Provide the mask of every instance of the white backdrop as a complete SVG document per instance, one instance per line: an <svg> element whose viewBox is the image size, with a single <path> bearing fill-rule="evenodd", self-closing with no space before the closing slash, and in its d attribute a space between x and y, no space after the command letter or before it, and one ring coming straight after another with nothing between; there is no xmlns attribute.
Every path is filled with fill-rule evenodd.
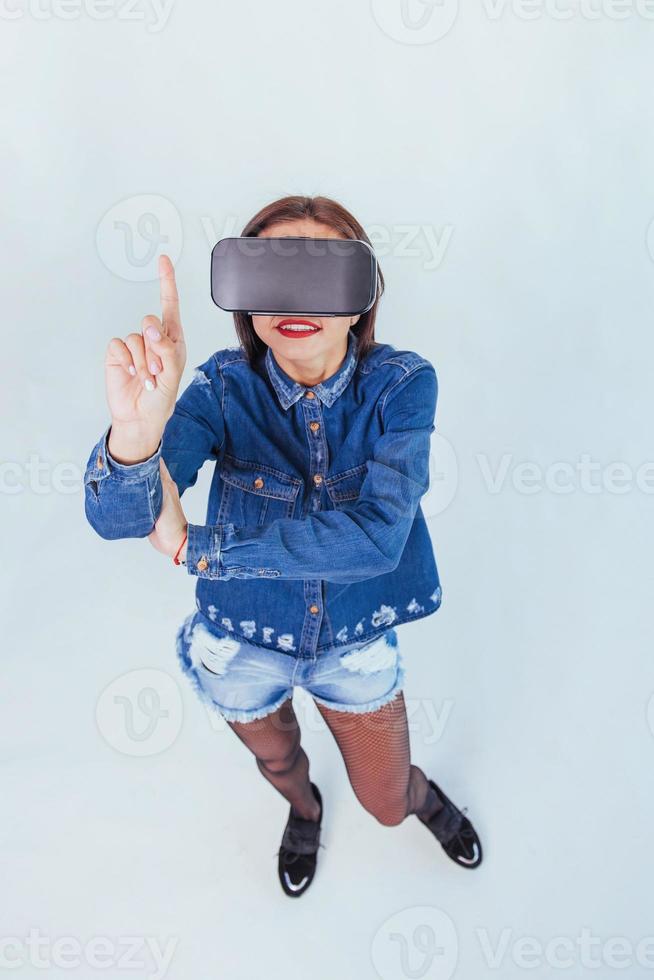
<svg viewBox="0 0 654 980"><path fill-rule="evenodd" d="M458 10L454 0L204 2L190 0L2 0L3 162L2 242L4 382L2 388L3 623L2 744L2 955L20 977L69 976L284 978L475 978L650 976L654 965L651 907L654 716L651 641L653 455L651 429L654 161L652 119L654 4L641 0L475 0ZM317 879L301 902L289 902L277 882L275 856L288 808L229 729L206 714L176 667L173 632L194 605L194 580L141 541L103 542L84 521L82 477L86 457L108 423L101 363L109 337L138 329L143 314L159 311L154 256L163 249L175 257L189 354L184 385L196 364L235 340L231 318L211 305L208 256L216 239L238 231L260 205L288 193L326 193L350 207L373 237L387 282L376 338L427 355L438 371L439 395L430 492L425 504L444 590L438 614L401 628L414 760L469 811L485 843L485 863L474 874L454 866L414 817L394 829L377 824L355 801L340 756L312 704L296 694L306 749L326 803ZM184 499L190 521L202 522L211 473L208 465ZM151 688L160 699L158 712L138 696Z"/></svg>

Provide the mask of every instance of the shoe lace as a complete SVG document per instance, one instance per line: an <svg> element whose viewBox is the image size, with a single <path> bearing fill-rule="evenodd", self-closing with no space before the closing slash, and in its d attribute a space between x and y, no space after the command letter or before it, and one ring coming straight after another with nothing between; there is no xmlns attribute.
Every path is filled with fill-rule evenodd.
<svg viewBox="0 0 654 980"><path fill-rule="evenodd" d="M283 844L275 851L273 856L276 857L282 852L285 856L285 863L288 865L292 864L308 853L302 850L302 844L307 842L298 839L291 829L285 838L289 846ZM310 853L317 853L319 848L326 849L324 843L319 843Z"/></svg>
<svg viewBox="0 0 654 980"><path fill-rule="evenodd" d="M287 863L289 863L304 855L317 853L318 848L324 845L318 843L322 824L315 822L291 817L285 829L280 846L277 853L285 852Z"/></svg>
<svg viewBox="0 0 654 980"><path fill-rule="evenodd" d="M464 848L470 836L468 824L464 819L468 811L467 806L460 810L449 801L444 803L440 810L429 820L425 821L440 842L445 846L450 846L456 839Z"/></svg>
<svg viewBox="0 0 654 980"><path fill-rule="evenodd" d="M443 842L448 851L457 853L472 858L474 851L475 837L475 833L469 822L463 820L468 811L465 806L460 812L458 821L453 822L447 840Z"/></svg>

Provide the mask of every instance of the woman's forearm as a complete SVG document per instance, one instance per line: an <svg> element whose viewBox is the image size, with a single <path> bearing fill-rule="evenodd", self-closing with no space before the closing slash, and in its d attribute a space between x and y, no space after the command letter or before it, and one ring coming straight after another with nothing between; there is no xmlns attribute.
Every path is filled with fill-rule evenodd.
<svg viewBox="0 0 654 980"><path fill-rule="evenodd" d="M200 577L226 580L232 578L280 578L295 579L318 578L334 582L351 583L389 572L397 565L412 525L412 514L399 515L392 524L369 502L361 502L347 510L323 511L301 519L281 518L262 526L236 526L232 524L202 525L188 524L186 563L188 573Z"/></svg>

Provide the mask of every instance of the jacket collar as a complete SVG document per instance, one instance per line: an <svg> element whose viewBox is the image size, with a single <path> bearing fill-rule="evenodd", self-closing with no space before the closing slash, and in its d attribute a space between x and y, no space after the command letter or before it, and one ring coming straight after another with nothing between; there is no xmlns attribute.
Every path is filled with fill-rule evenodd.
<svg viewBox="0 0 654 980"><path fill-rule="evenodd" d="M358 339L350 327L348 334L348 343L346 355L340 367L331 377L311 387L315 393L327 407L331 407L336 399L346 387L352 376L357 365ZM265 362L269 377L283 408L287 409L308 391L307 386L301 384L290 377L278 364L270 347L268 346L265 357Z"/></svg>

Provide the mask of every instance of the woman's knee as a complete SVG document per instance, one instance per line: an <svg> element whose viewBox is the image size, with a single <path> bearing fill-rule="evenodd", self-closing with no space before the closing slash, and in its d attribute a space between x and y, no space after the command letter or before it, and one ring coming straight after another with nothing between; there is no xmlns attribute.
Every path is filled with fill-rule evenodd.
<svg viewBox="0 0 654 980"><path fill-rule="evenodd" d="M362 806L381 824L385 826L396 826L403 822L407 813L407 801L406 794L389 794L382 785L379 789L377 794L356 794Z"/></svg>
<svg viewBox="0 0 654 980"><path fill-rule="evenodd" d="M301 750L301 743L299 731L289 734L289 742L285 745L280 745L276 752L272 752L268 751L255 753L256 762L259 768L276 775L281 775L293 769L296 763Z"/></svg>

